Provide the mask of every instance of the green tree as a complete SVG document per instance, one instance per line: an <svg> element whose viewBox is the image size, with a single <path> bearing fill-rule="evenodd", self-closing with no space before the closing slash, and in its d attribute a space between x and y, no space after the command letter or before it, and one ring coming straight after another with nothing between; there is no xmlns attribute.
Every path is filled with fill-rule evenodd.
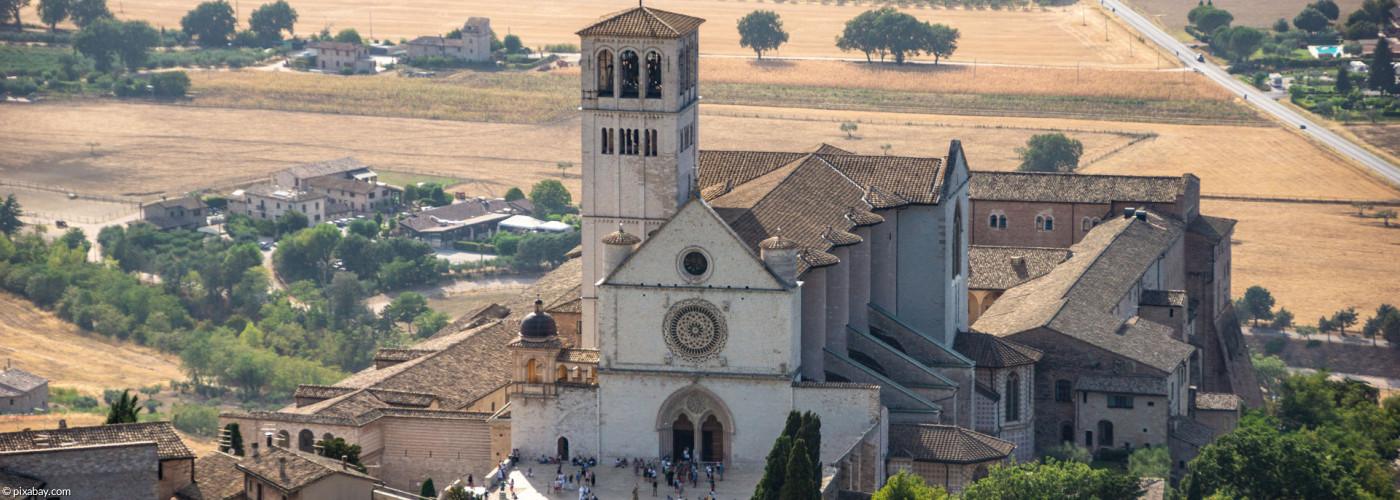
<svg viewBox="0 0 1400 500"><path fill-rule="evenodd" d="M938 486L928 486L922 477L902 469L898 473L888 478L886 484L872 495L872 500L942 500L948 498L947 492Z"/></svg>
<svg viewBox="0 0 1400 500"><path fill-rule="evenodd" d="M1092 459L1092 453L1086 448L1078 445L1072 441L1065 441L1057 445L1051 446L1043 451L1044 458L1051 458L1063 462L1069 462L1090 463Z"/></svg>
<svg viewBox="0 0 1400 500"><path fill-rule="evenodd" d="M1381 38L1377 42L1373 53L1373 57L1368 78L1368 85L1371 89L1392 94L1400 93L1397 89L1396 74L1393 64L1393 57L1392 50L1387 39ZM1386 223L1388 227L1388 217Z"/></svg>
<svg viewBox="0 0 1400 500"><path fill-rule="evenodd" d="M781 18L776 12L769 10L756 10L742 17L738 22L737 28L740 35L740 46L753 49L760 60L765 51L776 50L789 40L789 35L783 28Z"/></svg>
<svg viewBox="0 0 1400 500"><path fill-rule="evenodd" d="M23 8L29 5L30 0L0 0L0 23L11 21L16 29L22 29L23 24L21 23L20 13Z"/></svg>
<svg viewBox="0 0 1400 500"><path fill-rule="evenodd" d="M523 45L519 37L513 34L508 34L503 40L504 47L507 54L515 54L520 53Z"/></svg>
<svg viewBox="0 0 1400 500"><path fill-rule="evenodd" d="M282 39L282 32L285 31L290 35L294 33L294 26L299 17L296 10L290 6L286 0L279 0L271 3L262 5L253 11L249 20L249 28L257 35L260 42L264 44Z"/></svg>
<svg viewBox="0 0 1400 500"><path fill-rule="evenodd" d="M415 328L419 337L429 337L451 324L451 318L443 313L429 309L424 313L419 315L413 322Z"/></svg>
<svg viewBox="0 0 1400 500"><path fill-rule="evenodd" d="M1198 29L1207 34L1212 34L1218 28L1224 26L1229 26L1234 20L1233 15L1227 11L1210 6L1198 7L1190 12L1196 14L1192 22Z"/></svg>
<svg viewBox="0 0 1400 500"><path fill-rule="evenodd" d="M190 80L187 74L183 71L166 71L150 74L149 81L155 96L160 97L177 98L184 97L190 86Z"/></svg>
<svg viewBox="0 0 1400 500"><path fill-rule="evenodd" d="M1346 95L1350 93L1353 88L1349 72L1346 65L1338 66L1338 70L1336 76L1335 93L1342 95Z"/></svg>
<svg viewBox="0 0 1400 500"><path fill-rule="evenodd" d="M821 497L818 491L820 481L812 476L812 465L810 459L810 452L804 439L798 438L793 442L787 462L786 473L783 483L778 495L778 500L808 500Z"/></svg>
<svg viewBox="0 0 1400 500"><path fill-rule="evenodd" d="M1276 302L1269 291L1261 286L1255 285L1247 289L1242 302L1243 307L1254 321L1254 326L1257 327L1259 320L1269 320L1273 318L1272 308Z"/></svg>
<svg viewBox="0 0 1400 500"><path fill-rule="evenodd" d="M370 220L360 219L355 219L350 222L347 229L347 233L361 235L368 239L372 239L378 235L381 229L379 225Z"/></svg>
<svg viewBox="0 0 1400 500"><path fill-rule="evenodd" d="M334 439L317 441L316 445L321 447L321 455L338 460L343 459L349 464L354 466L361 471L365 471L365 467L360 463L359 456L361 452L361 446L348 444L342 437L335 437Z"/></svg>
<svg viewBox="0 0 1400 500"><path fill-rule="evenodd" d="M1389 220L1396 218L1398 214L1396 210L1392 209L1385 210L1379 210L1374 213L1372 217L1382 218L1385 226L1389 228Z"/></svg>
<svg viewBox="0 0 1400 500"><path fill-rule="evenodd" d="M404 292L392 300L380 313L382 319L391 327L396 323L411 323L422 314L430 310L425 299L422 295L412 292Z"/></svg>
<svg viewBox="0 0 1400 500"><path fill-rule="evenodd" d="M856 123L848 121L843 121L839 127L841 131L847 133L848 139L854 138L853 137L852 133L858 129L858 125Z"/></svg>
<svg viewBox="0 0 1400 500"><path fill-rule="evenodd" d="M114 17L106 5L106 0L73 0L69 5L68 13L70 18L80 29L85 28L91 24L101 20L110 20Z"/></svg>
<svg viewBox="0 0 1400 500"><path fill-rule="evenodd" d="M1308 5L1308 6L1316 9L1324 15L1328 19L1335 22L1339 17L1340 13L1339 6L1332 0L1318 0L1318 1Z"/></svg>
<svg viewBox="0 0 1400 500"><path fill-rule="evenodd" d="M362 39L356 30L352 28L348 28L342 30L335 35L334 41L344 43L363 44Z"/></svg>
<svg viewBox="0 0 1400 500"><path fill-rule="evenodd" d="M89 244L85 235L81 228L74 227L69 229L58 241L62 243L70 249L80 249L85 252L89 249Z"/></svg>
<svg viewBox="0 0 1400 500"><path fill-rule="evenodd" d="M525 198L525 193L517 187L512 187L504 194L504 200L508 202L523 199Z"/></svg>
<svg viewBox="0 0 1400 500"><path fill-rule="evenodd" d="M49 25L51 31L56 31L56 24L68 18L69 0L40 0L37 10L39 16L43 23Z"/></svg>
<svg viewBox="0 0 1400 500"><path fill-rule="evenodd" d="M1215 31L1212 36L1212 44L1222 50L1226 56L1235 61L1245 61L1257 51L1262 45L1266 34L1259 30L1245 26L1226 27L1222 26Z"/></svg>
<svg viewBox="0 0 1400 500"><path fill-rule="evenodd" d="M1062 133L1037 134L1028 141L1026 148L1018 148L1017 152L1021 154L1023 160L1017 170L1027 172L1064 172L1073 173L1077 167L1083 151L1083 144L1078 140L1069 138Z"/></svg>
<svg viewBox="0 0 1400 500"><path fill-rule="evenodd" d="M754 500L777 500L783 487L787 474L787 464L791 455L792 443L791 437L787 435L780 435L776 440L766 459L765 469L760 479L754 495Z"/></svg>
<svg viewBox="0 0 1400 500"><path fill-rule="evenodd" d="M1047 459L1043 462L1037 461L1009 467L993 466L990 476L965 488L961 500L985 500L1014 498L1020 500L1045 500L1070 498L1101 499L1136 498L1139 494L1139 478L1116 471L1092 469L1088 464Z"/></svg>
<svg viewBox="0 0 1400 500"><path fill-rule="evenodd" d="M1299 29L1304 31L1310 34L1314 34L1326 28L1329 24L1327 17L1317 9L1310 6L1301 11L1293 20L1294 25Z"/></svg>
<svg viewBox="0 0 1400 500"><path fill-rule="evenodd" d="M224 0L214 0L201 3L185 15L181 20L181 27L183 32L198 40L199 44L206 47L223 46L227 44L231 35L235 32L236 21L232 5Z"/></svg>
<svg viewBox="0 0 1400 500"><path fill-rule="evenodd" d="M1282 331L1291 327L1294 319L1294 314L1286 309L1281 307L1278 311L1274 312L1273 318L1270 324L1271 329Z"/></svg>
<svg viewBox="0 0 1400 500"><path fill-rule="evenodd" d="M138 403L139 396L131 395L129 390L123 390L119 399L111 403L108 415L104 425L120 424L125 423L133 423L137 422L137 415L141 409Z"/></svg>
<svg viewBox="0 0 1400 500"><path fill-rule="evenodd" d="M1278 33L1282 33L1286 32L1290 29L1290 25L1285 18L1280 18L1275 21L1272 27L1273 30Z"/></svg>
<svg viewBox="0 0 1400 500"><path fill-rule="evenodd" d="M1150 448L1144 447L1133 451L1128 460L1128 471L1130 475L1147 478L1169 478L1171 461L1167 447L1160 446Z"/></svg>
<svg viewBox="0 0 1400 500"><path fill-rule="evenodd" d="M128 70L135 71L144 65L148 57L148 50L159 42L159 34L144 21L125 21L101 20L92 23L79 30L73 39L73 45L76 50L94 60L94 67L101 72L108 72L113 69L114 61L118 56Z"/></svg>
<svg viewBox="0 0 1400 500"><path fill-rule="evenodd" d="M423 483L420 492L420 497L427 499L436 499L438 495L433 482L432 478L427 478Z"/></svg>
<svg viewBox="0 0 1400 500"><path fill-rule="evenodd" d="M244 443L239 425L236 421L226 424L225 428L228 432L229 440L228 439L229 446L221 450L236 456L244 456Z"/></svg>
<svg viewBox="0 0 1400 500"><path fill-rule="evenodd" d="M572 199L570 194L560 181L552 179L546 179L534 185L530 193L530 199L535 208L538 218L551 214L562 214L567 212L566 208L572 204Z"/></svg>
<svg viewBox="0 0 1400 500"><path fill-rule="evenodd" d="M866 11L847 21L841 35L837 37L836 46L843 51L857 50L865 54L868 63L873 62L871 58L872 54L878 53L883 61L886 47L881 31L877 27L876 22L883 13L895 11L890 7Z"/></svg>
<svg viewBox="0 0 1400 500"><path fill-rule="evenodd" d="M928 54L935 56L935 65L937 65L942 58L950 58L957 48L957 42L960 37L960 32L956 29L943 24L932 24L928 29L925 40L924 51Z"/></svg>
<svg viewBox="0 0 1400 500"><path fill-rule="evenodd" d="M12 235L25 224L18 218L24 214L22 208L14 194L9 194L0 205L0 232L7 236Z"/></svg>
<svg viewBox="0 0 1400 500"><path fill-rule="evenodd" d="M1358 315L1354 307L1350 307L1346 309L1337 311L1330 320L1338 329L1341 335L1345 337L1345 332L1347 328L1356 324L1358 320Z"/></svg>
<svg viewBox="0 0 1400 500"><path fill-rule="evenodd" d="M809 455L808 459L813 469L812 475L819 483L822 475L822 470L820 458L821 436L821 422L819 416L811 411L803 412L802 419L802 425L799 434L803 441L807 443Z"/></svg>
<svg viewBox="0 0 1400 500"><path fill-rule="evenodd" d="M295 210L290 210L277 217L276 222L276 231L279 236L292 234L308 227L309 221L308 217L304 214Z"/></svg>
<svg viewBox="0 0 1400 500"><path fill-rule="evenodd" d="M1289 375L1288 367L1284 361L1276 356L1251 353L1251 362L1261 386L1265 388L1270 397L1278 397L1283 382Z"/></svg>
<svg viewBox="0 0 1400 500"><path fill-rule="evenodd" d="M365 312L364 298L368 295L363 285L353 274L346 272L337 272L326 290L330 310L332 327L339 329L344 328Z"/></svg>

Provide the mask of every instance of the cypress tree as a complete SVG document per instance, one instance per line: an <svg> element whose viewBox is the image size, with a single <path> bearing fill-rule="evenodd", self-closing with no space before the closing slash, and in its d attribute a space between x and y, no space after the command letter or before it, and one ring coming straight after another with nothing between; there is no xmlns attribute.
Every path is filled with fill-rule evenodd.
<svg viewBox="0 0 1400 500"><path fill-rule="evenodd" d="M1388 42L1384 37L1378 40L1373 55L1373 61L1371 66L1368 84L1371 89L1387 93L1396 93L1396 73L1393 65L1393 55Z"/></svg>
<svg viewBox="0 0 1400 500"><path fill-rule="evenodd" d="M778 496L778 500L810 500L818 497L818 488L811 474L812 470L808 448L804 440L798 439L792 445L792 450L787 464L786 475Z"/></svg>
<svg viewBox="0 0 1400 500"><path fill-rule="evenodd" d="M1344 97L1352 91L1352 84L1346 65L1339 67L1336 76L1336 83L1334 89L1336 93L1341 95Z"/></svg>
<svg viewBox="0 0 1400 500"><path fill-rule="evenodd" d="M420 492L420 497L428 499L437 499L437 493L432 479L428 478L423 483Z"/></svg>
<svg viewBox="0 0 1400 500"><path fill-rule="evenodd" d="M803 418L801 413L796 410L791 410L788 415L784 429L781 435L795 440L800 434L800 430L803 424Z"/></svg>
<svg viewBox="0 0 1400 500"><path fill-rule="evenodd" d="M791 453L792 441L789 436L783 435L778 437L768 455L764 471L752 500L778 500L780 491L783 486L787 473L787 464Z"/></svg>
<svg viewBox="0 0 1400 500"><path fill-rule="evenodd" d="M814 476L819 481L822 476L822 470L820 458L821 436L821 424L819 416L809 411L803 414L803 423L800 435L801 439L806 442L809 452L809 463L812 464Z"/></svg>
<svg viewBox="0 0 1400 500"><path fill-rule="evenodd" d="M244 456L244 450L243 441L238 423L229 423L226 427L229 431L229 447L227 451L231 454L237 456Z"/></svg>
<svg viewBox="0 0 1400 500"><path fill-rule="evenodd" d="M137 404L139 397L130 395L129 390L124 390L119 400L112 404L109 409L109 413L104 425L127 423L133 423L137 422L137 414L141 409Z"/></svg>

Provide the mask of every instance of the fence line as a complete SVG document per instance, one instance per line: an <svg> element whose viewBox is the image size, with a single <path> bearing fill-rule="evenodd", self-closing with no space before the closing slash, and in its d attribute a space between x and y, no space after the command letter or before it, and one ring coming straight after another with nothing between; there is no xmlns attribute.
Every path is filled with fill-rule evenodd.
<svg viewBox="0 0 1400 500"><path fill-rule="evenodd" d="M110 212L104 217L95 217L66 214L60 214L48 212L28 211L24 211L20 216L47 222L61 220L67 222L72 222L86 224L98 224L117 219L134 212L134 210L125 212Z"/></svg>
<svg viewBox="0 0 1400 500"><path fill-rule="evenodd" d="M115 197L99 195L83 194L71 189L59 186L25 182L21 181L0 180L0 186L10 186L27 189L53 192L63 194L67 196L89 200L131 205L136 206L140 206L140 200L127 197Z"/></svg>
<svg viewBox="0 0 1400 500"><path fill-rule="evenodd" d="M1343 204L1364 203L1379 206L1400 206L1400 199L1380 200L1370 200L1327 197L1301 197L1279 196L1269 196L1223 193L1201 193L1200 197L1204 199L1215 199L1237 201L1262 202L1299 203L1328 204Z"/></svg>

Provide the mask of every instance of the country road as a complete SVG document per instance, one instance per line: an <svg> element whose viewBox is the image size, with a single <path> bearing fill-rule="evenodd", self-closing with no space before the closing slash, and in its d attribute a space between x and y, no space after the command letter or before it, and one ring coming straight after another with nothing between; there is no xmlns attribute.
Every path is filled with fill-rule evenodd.
<svg viewBox="0 0 1400 500"><path fill-rule="evenodd" d="M1248 103L1294 127L1306 126L1303 132L1319 142L1352 159L1391 182L1400 183L1400 168L1375 155L1358 145L1317 124L1298 113L1269 98L1262 92L1236 79L1222 68L1208 63L1197 62L1194 58L1196 52L1182 43L1120 0L1100 0L1101 4L1113 11L1118 17L1158 45L1176 54L1188 68L1196 70L1233 93L1244 97Z"/></svg>

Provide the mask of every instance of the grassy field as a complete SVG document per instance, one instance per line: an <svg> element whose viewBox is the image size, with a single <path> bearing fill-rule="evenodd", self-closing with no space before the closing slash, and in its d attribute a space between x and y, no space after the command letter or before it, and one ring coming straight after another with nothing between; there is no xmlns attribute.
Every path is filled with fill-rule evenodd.
<svg viewBox="0 0 1400 500"><path fill-rule="evenodd" d="M398 172L382 170L375 170L379 175L379 182L383 182L391 185L404 186L411 184L424 183L437 183L447 187L455 185L461 182L460 178L437 176L405 172Z"/></svg>
<svg viewBox="0 0 1400 500"><path fill-rule="evenodd" d="M31 303L8 293L0 292L0 356L11 361L14 366L47 378L52 386L73 387L86 394L100 397L104 389L138 388L155 384L167 385L170 380L185 380L185 374L179 367L179 361L173 356L128 343L117 342L85 332L47 312L39 310Z"/></svg>
<svg viewBox="0 0 1400 500"><path fill-rule="evenodd" d="M1233 248L1232 293L1240 297L1249 286L1260 285L1270 290L1278 305L1295 312L1297 324L1316 324L1317 318L1347 307L1356 307L1364 321L1381 302L1395 303L1400 294L1400 258L1400 227L1384 227L1380 220L1358 218L1355 211L1345 205L1246 202L1215 200L1202 200L1202 212L1237 219Z"/></svg>
<svg viewBox="0 0 1400 500"><path fill-rule="evenodd" d="M1290 23L1298 13L1314 0L1273 0L1269 1L1247 0L1221 0L1212 2L1215 7L1229 11L1234 17L1233 25L1251 26L1261 28L1268 28L1279 18L1286 18ZM1187 22L1187 13L1198 5L1187 0L1129 0L1127 3L1155 18L1159 24L1171 31L1182 31ZM1341 11L1341 20L1345 20L1347 16L1361 5L1363 0L1335 0Z"/></svg>
<svg viewBox="0 0 1400 500"><path fill-rule="evenodd" d="M626 2L600 1L536 0L524 3L510 0L481 0L467 3L444 0L381 3L373 0L299 0L294 3L300 18L295 32L304 36L328 27L333 31L355 27L363 37L395 40L447 32L462 25L469 16L490 17L493 29L503 37L507 32L520 36L526 45L533 47L556 43L578 43L574 32L604 15L633 5ZM963 33L955 60L995 63L1070 66L1080 63L1101 66L1154 68L1157 61L1140 42L1131 50L1124 28L1110 21L1106 42L1104 18L1092 7L1086 10L1077 5L1041 11L950 10L909 8L904 10L923 20L948 24ZM775 9L783 18L791 40L780 51L785 56L864 57L858 53L843 53L833 43L847 20L873 7L870 2L854 2L841 5L812 2L753 2L741 0L653 0L646 6L679 12L708 19L700 30L704 54L753 54L738 45L737 19L756 9ZM136 0L113 9L120 19L146 19L156 26L178 27L181 17L198 4L200 0ZM25 19L37 19L33 3L21 13ZM251 7L240 12L240 20L245 22Z"/></svg>

